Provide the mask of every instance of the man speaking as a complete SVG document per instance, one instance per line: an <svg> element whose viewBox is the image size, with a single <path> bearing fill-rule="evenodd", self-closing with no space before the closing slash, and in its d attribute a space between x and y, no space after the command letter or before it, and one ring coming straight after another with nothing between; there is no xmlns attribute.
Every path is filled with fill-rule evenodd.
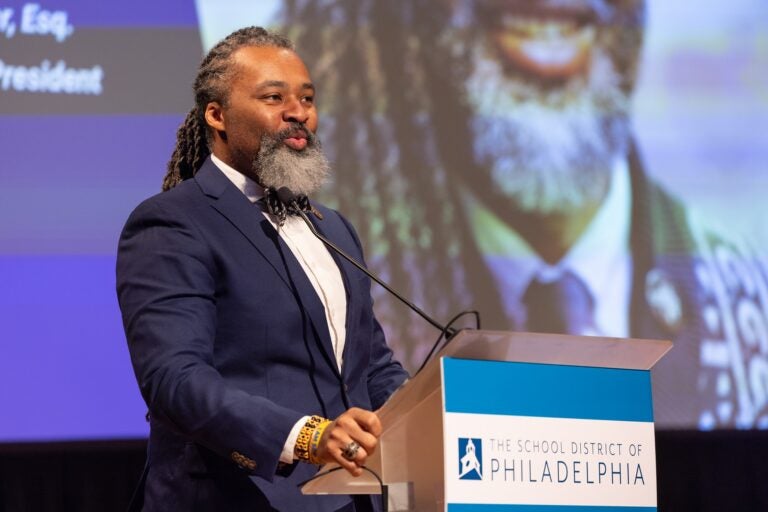
<svg viewBox="0 0 768 512"><path fill-rule="evenodd" d="M393 358L373 313L369 279L350 264L331 254L275 192L285 188L300 199L314 193L326 180L329 166L315 135L318 123L313 82L289 40L253 26L233 33L216 45L203 60L194 85L195 105L182 125L161 193L142 203L130 216L120 239L117 267L117 290L134 370L149 411L150 435L144 490L137 497L144 510L202 510L357 511L374 509L369 496L303 496L296 485L316 473L318 464L335 461L355 476L375 449L382 427L374 412L408 376ZM336 212L304 199L298 201L320 232L361 261L361 244L349 223Z"/></svg>

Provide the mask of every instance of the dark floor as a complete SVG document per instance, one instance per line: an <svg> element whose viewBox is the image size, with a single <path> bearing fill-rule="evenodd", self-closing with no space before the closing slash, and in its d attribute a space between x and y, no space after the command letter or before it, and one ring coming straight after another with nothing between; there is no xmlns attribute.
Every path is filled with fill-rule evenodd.
<svg viewBox="0 0 768 512"><path fill-rule="evenodd" d="M145 441L126 441L0 445L0 512L68 511L85 512L121 511L125 509L143 467ZM711 511L768 512L768 431L744 431L709 432L661 431L657 433L657 465L659 512Z"/></svg>

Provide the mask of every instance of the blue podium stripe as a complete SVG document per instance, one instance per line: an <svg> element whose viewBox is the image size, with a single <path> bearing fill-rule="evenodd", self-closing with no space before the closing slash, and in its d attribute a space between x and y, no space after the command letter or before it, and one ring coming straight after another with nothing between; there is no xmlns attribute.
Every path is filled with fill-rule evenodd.
<svg viewBox="0 0 768 512"><path fill-rule="evenodd" d="M445 404L446 412L583 419L653 422L650 374L648 371L489 361L481 361L443 358Z"/></svg>
<svg viewBox="0 0 768 512"><path fill-rule="evenodd" d="M512 505L490 504L448 504L448 512L657 512L657 507L635 507L613 506L578 506L566 505L562 506L552 505Z"/></svg>

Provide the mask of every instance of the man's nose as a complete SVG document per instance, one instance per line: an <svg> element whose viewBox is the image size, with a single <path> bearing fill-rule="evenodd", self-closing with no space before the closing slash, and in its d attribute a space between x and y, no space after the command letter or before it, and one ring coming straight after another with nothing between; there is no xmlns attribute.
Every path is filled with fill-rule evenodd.
<svg viewBox="0 0 768 512"><path fill-rule="evenodd" d="M309 118L309 111L308 107L304 105L300 99L296 98L287 100L283 114L283 120L287 122L294 122L305 123Z"/></svg>

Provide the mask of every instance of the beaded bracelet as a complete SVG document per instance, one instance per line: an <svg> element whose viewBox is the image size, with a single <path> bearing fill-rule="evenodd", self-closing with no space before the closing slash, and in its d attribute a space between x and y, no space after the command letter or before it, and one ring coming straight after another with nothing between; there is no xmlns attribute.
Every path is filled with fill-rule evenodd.
<svg viewBox="0 0 768 512"><path fill-rule="evenodd" d="M310 443L312 435L316 428L324 422L328 420L320 416L314 415L309 418L301 429L297 437L294 449L294 454L298 460L309 461L310 459Z"/></svg>

